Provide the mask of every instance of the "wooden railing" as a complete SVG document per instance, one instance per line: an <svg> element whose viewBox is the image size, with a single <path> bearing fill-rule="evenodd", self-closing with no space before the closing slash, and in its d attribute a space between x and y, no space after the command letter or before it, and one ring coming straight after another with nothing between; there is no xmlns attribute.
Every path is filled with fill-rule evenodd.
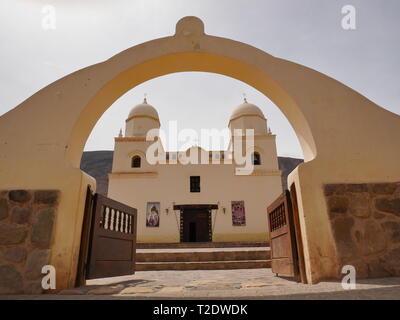
<svg viewBox="0 0 400 320"><path fill-rule="evenodd" d="M277 205L273 208L269 208L273 211L270 211L269 216L270 229L271 231L275 231L281 228L287 224L286 216L285 211L286 210L285 205L284 199L280 199L282 200L277 203L274 203Z"/></svg>
<svg viewBox="0 0 400 320"><path fill-rule="evenodd" d="M111 205L113 204L108 204L108 199L103 200L103 204L101 210L102 214L101 212L100 228L107 230L123 233L132 234L134 233L134 215L114 208Z"/></svg>

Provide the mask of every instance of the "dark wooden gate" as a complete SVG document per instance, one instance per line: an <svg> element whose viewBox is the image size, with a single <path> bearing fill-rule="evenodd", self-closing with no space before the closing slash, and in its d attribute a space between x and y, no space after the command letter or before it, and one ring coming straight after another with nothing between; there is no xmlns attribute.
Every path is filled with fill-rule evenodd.
<svg viewBox="0 0 400 320"><path fill-rule="evenodd" d="M289 191L286 191L267 208L269 225L272 268L272 272L279 275L296 278L298 281L299 270L295 231L293 219L293 211Z"/></svg>
<svg viewBox="0 0 400 320"><path fill-rule="evenodd" d="M82 285L86 279L90 279L110 277L134 274L135 270L136 237L137 221L137 210L114 200L108 198L99 194L94 194L88 187L82 233L80 257L78 266L77 285Z"/></svg>

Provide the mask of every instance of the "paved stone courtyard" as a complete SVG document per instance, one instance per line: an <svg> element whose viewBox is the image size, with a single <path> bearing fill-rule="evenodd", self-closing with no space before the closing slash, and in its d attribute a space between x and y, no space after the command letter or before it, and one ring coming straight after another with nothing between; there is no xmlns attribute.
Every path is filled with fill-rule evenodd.
<svg viewBox="0 0 400 320"><path fill-rule="evenodd" d="M371 279L358 281L356 290L343 290L340 283L336 281L325 281L315 285L309 285L299 284L288 279L275 277L269 269L241 269L237 270L212 270L190 271L156 271L138 272L132 276L104 279L100 279L88 281L87 286L69 290L65 290L56 295L28 296L7 296L2 298L21 299L27 298L32 299L198 299L202 298L209 299L336 299L400 299L400 278Z"/></svg>

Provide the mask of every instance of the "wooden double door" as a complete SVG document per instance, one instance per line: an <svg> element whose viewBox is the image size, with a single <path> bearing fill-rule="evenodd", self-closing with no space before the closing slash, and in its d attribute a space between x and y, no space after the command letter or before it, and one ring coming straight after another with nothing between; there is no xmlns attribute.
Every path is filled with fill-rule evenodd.
<svg viewBox="0 0 400 320"><path fill-rule="evenodd" d="M204 208L188 208L181 210L181 242L212 242L211 217L211 210Z"/></svg>

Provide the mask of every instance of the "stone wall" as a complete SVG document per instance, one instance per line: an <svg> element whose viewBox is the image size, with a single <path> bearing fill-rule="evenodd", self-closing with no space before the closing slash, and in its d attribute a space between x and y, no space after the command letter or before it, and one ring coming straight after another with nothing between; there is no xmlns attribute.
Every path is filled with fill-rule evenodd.
<svg viewBox="0 0 400 320"><path fill-rule="evenodd" d="M41 270L44 265L48 264L54 223L60 192L53 190L39 190L35 191L27 190L12 190L8 191L0 191L0 294L13 294L20 293L33 294L42 293L41 282L42 277Z"/></svg>
<svg viewBox="0 0 400 320"><path fill-rule="evenodd" d="M343 184L325 185L324 190L327 202L332 229L336 243L339 265L337 270L340 275L342 265L353 265L356 269L358 278L373 278L393 276L400 276L400 183L383 183L379 184Z"/></svg>

